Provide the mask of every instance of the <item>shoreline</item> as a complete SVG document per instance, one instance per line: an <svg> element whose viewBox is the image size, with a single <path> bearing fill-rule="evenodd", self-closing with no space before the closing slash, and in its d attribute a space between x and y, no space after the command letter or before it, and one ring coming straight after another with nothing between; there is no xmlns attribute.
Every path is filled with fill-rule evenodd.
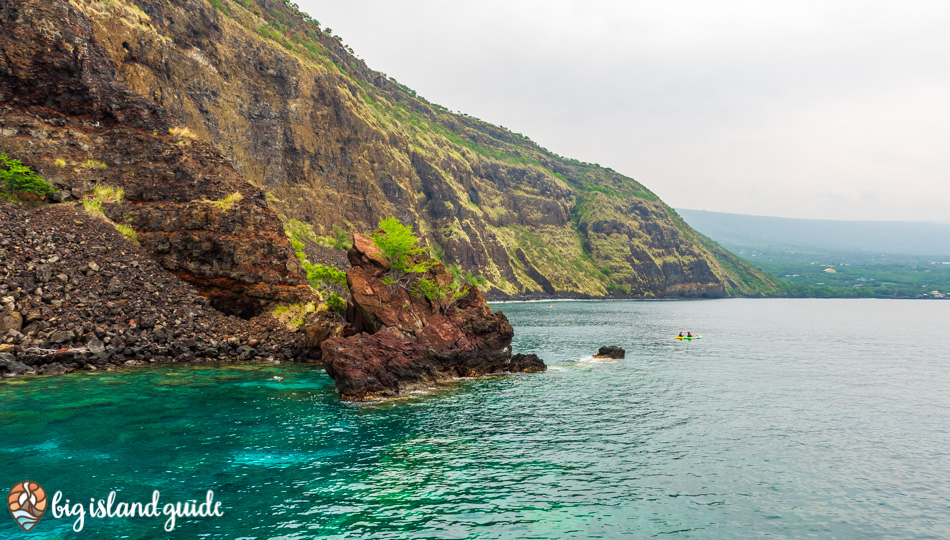
<svg viewBox="0 0 950 540"><path fill-rule="evenodd" d="M62 373L43 373L0 376L0 388L4 384L22 384L18 381L67 376L94 375L110 373L119 374L169 366L175 366L185 368L195 368L202 366L217 368L229 366L250 366L271 367L292 365L322 367L319 362L301 361L265 360L209 360L203 361L190 359L181 361L160 361L118 365L113 368L105 369L79 369Z"/></svg>
<svg viewBox="0 0 950 540"><path fill-rule="evenodd" d="M708 298L701 297L693 298L683 297L661 298L601 298L597 297L587 298L562 298L540 299L523 299L487 300L489 304L553 303L574 302L617 302L621 301L642 302L658 302L703 301L732 300L863 300L899 300L942 301L950 300L950 298L886 297L800 297L781 296L767 297L743 296Z"/></svg>

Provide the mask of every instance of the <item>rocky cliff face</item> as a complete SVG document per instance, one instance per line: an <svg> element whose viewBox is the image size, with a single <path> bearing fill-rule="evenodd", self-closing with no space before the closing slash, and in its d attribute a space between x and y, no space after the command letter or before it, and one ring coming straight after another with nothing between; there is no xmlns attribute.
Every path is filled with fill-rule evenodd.
<svg viewBox="0 0 950 540"><path fill-rule="evenodd" d="M118 69L94 24L84 13L94 5L77 6L63 1L0 0L0 148L30 165L58 188L56 200L80 199L99 184L125 188L125 203L106 205L106 213L116 222L126 223L138 232L139 241L164 267L194 285L222 312L252 317L274 303L310 300L312 294L275 213L267 208L264 192L246 183L217 148L192 136L187 130L170 131L179 125L159 104L142 96L117 78Z"/></svg>
<svg viewBox="0 0 950 540"><path fill-rule="evenodd" d="M356 234L353 247L348 253L352 266L347 272L347 281L353 297L352 324L346 331L351 336L330 338L322 343L323 362L327 372L334 380L340 394L345 398L361 400L382 397L395 397L422 386L427 386L447 379L508 372L545 370L545 366L537 357L511 354L512 327L502 312L493 312L477 288L471 287L456 305L447 310L401 286L384 284L383 277L390 268L370 239ZM438 263L422 277L440 285L449 285L454 278Z"/></svg>
<svg viewBox="0 0 950 540"><path fill-rule="evenodd" d="M291 4L273 0L176 0L133 0L53 2L59 18L50 18L31 2L6 0L6 16L43 23L35 33L47 43L62 39L45 35L82 26L83 39L95 40L108 56L94 61L126 88L149 102L134 110L147 121L159 106L203 140L210 141L250 181L267 192L269 206L286 218L307 222L317 236L332 236L334 226L352 231L372 229L381 217L395 216L416 226L438 259L485 277L491 296L524 295L723 296L729 294L767 294L778 290L764 275L729 254L706 243L644 186L611 170L557 156L520 135L426 102L406 87L367 67L315 21L302 16ZM77 73L95 66L79 66L64 48L60 63ZM194 176L196 182L218 179L213 171Z"/></svg>

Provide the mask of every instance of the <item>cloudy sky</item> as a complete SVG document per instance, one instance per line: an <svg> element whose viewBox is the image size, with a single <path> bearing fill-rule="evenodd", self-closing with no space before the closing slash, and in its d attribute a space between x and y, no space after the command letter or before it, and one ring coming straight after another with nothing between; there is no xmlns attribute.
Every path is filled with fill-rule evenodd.
<svg viewBox="0 0 950 540"><path fill-rule="evenodd" d="M341 37L371 67L399 80L434 102L524 134L556 153L610 167L642 182L674 207L774 216L843 219L950 221L950 1L720 1L486 0L464 3L435 0L299 0L300 7Z"/></svg>

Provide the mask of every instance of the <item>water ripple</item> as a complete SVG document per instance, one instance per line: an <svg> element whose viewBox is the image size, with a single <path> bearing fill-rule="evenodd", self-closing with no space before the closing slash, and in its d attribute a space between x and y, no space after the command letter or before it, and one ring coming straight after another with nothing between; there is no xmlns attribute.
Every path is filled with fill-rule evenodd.
<svg viewBox="0 0 950 540"><path fill-rule="evenodd" d="M216 520L186 519L170 538L573 538L690 537L950 538L950 337L944 329L950 302L735 300L693 302L571 302L501 305L517 330L515 349L540 354L552 367L545 373L460 381L455 387L396 402L357 406L338 401L326 375L307 366L168 366L83 377L49 377L0 384L0 472L13 483L26 471L46 488L71 492L78 499L119 489L131 500L144 500L155 487L171 500L194 498L210 488L225 505L226 516ZM161 523L144 519L89 524L98 534L141 539L159 535ZM625 347L627 359L601 361L590 356L603 344ZM68 526L46 517L40 526L54 538L69 538ZM703 333L704 339L683 343L671 338L682 329ZM1 537L28 538L12 522L0 526Z"/></svg>

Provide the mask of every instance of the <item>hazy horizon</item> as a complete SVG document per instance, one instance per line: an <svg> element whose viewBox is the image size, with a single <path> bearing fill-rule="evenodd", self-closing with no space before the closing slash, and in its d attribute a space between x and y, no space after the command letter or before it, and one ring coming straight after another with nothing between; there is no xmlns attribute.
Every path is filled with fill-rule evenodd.
<svg viewBox="0 0 950 540"><path fill-rule="evenodd" d="M610 167L645 184L671 206L744 214L823 219L947 222L950 191L942 190L950 164L950 100L950 67L943 57L950 48L950 4L931 1L913 3L844 1L786 4L741 1L720 5L693 1L616 3L603 1L499 2L492 0L475 5L448 5L430 0L391 3L376 1L339 3L322 0L303 0L299 6L342 38L370 67L403 82L428 100L525 134L555 153Z"/></svg>
<svg viewBox="0 0 950 540"><path fill-rule="evenodd" d="M692 212L706 212L719 214L738 215L750 217L756 217L780 219L817 221L863 222L886 223L902 223L925 224L950 225L950 220L939 221L935 220L894 219L890 220L878 219L849 219L815 218L805 218L790 216L772 215L730 212L722 212L714 210L692 208L674 207L677 212L683 211Z"/></svg>

